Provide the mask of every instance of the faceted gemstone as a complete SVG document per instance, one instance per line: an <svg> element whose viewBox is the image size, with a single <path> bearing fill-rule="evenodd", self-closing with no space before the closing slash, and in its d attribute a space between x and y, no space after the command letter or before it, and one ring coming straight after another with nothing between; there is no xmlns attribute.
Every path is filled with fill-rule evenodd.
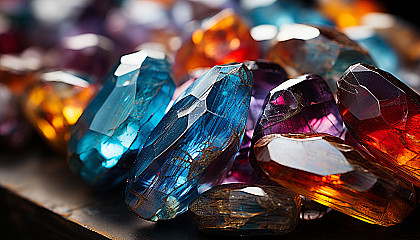
<svg viewBox="0 0 420 240"><path fill-rule="evenodd" d="M225 184L216 186L203 193L189 204L189 209L192 214L194 224L198 227L200 231L220 234L245 236L256 235L278 235L290 232L296 227L298 219L300 206L300 197L296 194L285 188L280 186L268 186L241 184L238 183L234 184Z"/></svg>
<svg viewBox="0 0 420 240"><path fill-rule="evenodd" d="M341 113L350 133L354 136L356 140L369 150L381 163L400 170L410 176L414 184L420 187L420 126L419 122L420 116L420 96L393 76L386 72L368 65L360 64L355 64L346 71L338 83L338 105Z"/></svg>
<svg viewBox="0 0 420 240"><path fill-rule="evenodd" d="M302 133L306 132L323 133L328 133L337 137L343 137L345 131L343 122L333 96L325 81L321 77L310 74L306 74L286 81L270 91L264 104L262 113L256 123L252 141L254 143L261 138L266 135L277 133Z"/></svg>
<svg viewBox="0 0 420 240"><path fill-rule="evenodd" d="M109 189L125 180L138 150L142 148L147 137L162 118L165 110L170 101L175 88L172 78L171 66L162 52L141 51L122 56L119 63L114 68L106 81L105 85L84 111L79 120L72 128L68 156L70 168L85 181L99 190Z"/></svg>
<svg viewBox="0 0 420 240"><path fill-rule="evenodd" d="M194 31L191 37L185 41L175 55L175 62L174 69L175 77L178 81L191 70L202 67L211 67L215 65L224 64L232 62L241 62L245 60L253 60L259 58L259 47L257 42L251 37L249 29L244 21L230 9L226 9L221 12L210 19L204 22L202 26Z"/></svg>
<svg viewBox="0 0 420 240"><path fill-rule="evenodd" d="M147 139L143 149L139 153L129 176L126 192L126 204L141 217L153 221L170 219L186 211L189 203L198 196L199 192L219 183L224 179L227 170L231 167L233 158L239 149L244 132L248 113L252 87L252 75L244 65L239 63L234 63L226 65L215 66L204 75L196 80L178 99Z"/></svg>
<svg viewBox="0 0 420 240"><path fill-rule="evenodd" d="M332 28L318 27L301 24L291 24L281 27L275 42L269 51L268 55L268 59L283 66L291 77L295 77L302 74L309 73L315 74L324 78L334 94L336 90L336 83L344 71L352 64L360 62L368 64L374 64L368 53L355 42L342 33Z"/></svg>
<svg viewBox="0 0 420 240"><path fill-rule="evenodd" d="M23 107L25 115L28 120L45 140L51 146L60 153L65 153L67 149L67 144L70 138L70 126L76 123L85 108L96 92L96 88L90 83L90 79L71 72L61 71L53 71L41 74L38 80L28 88L23 98Z"/></svg>
<svg viewBox="0 0 420 240"><path fill-rule="evenodd" d="M338 138L327 134L311 133L302 133L300 134L274 134L263 137L255 145L255 153L258 165L270 179L302 195L334 209L367 222L387 226L401 222L415 207L416 199L412 184L391 170L374 162L375 160Z"/></svg>
<svg viewBox="0 0 420 240"><path fill-rule="evenodd" d="M248 61L244 63L253 74L253 81L252 92L249 111L246 125L246 129L239 152L236 157L233 165L227 176L226 182L258 183L260 182L255 175L253 170L249 163L248 158L251 144L251 140L257 120L261 113L264 101L269 91L286 80L287 79L287 75L283 68L277 64L262 60L256 61Z"/></svg>

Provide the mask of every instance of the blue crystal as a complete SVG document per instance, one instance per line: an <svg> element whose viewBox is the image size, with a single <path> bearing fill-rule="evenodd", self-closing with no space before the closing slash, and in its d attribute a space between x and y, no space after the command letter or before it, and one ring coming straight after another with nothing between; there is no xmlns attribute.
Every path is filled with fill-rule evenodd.
<svg viewBox="0 0 420 240"><path fill-rule="evenodd" d="M199 192L222 181L226 172L231 166L233 158L239 149L244 132L249 109L252 85L252 75L243 63L234 63L226 65L215 66L197 80L178 98L173 106L149 136L144 147L139 153L129 175L126 192L126 204L142 218L154 221L170 219L186 211L189 203L198 196Z"/></svg>
<svg viewBox="0 0 420 240"><path fill-rule="evenodd" d="M120 183L127 178L129 170L133 163L138 150L144 145L146 138L163 117L166 108L170 101L175 88L172 77L172 73L170 65L163 53L144 50L120 57L120 63L115 66L109 76L105 85L84 111L78 122L72 127L69 148L69 167L84 180L99 190L108 189Z"/></svg>

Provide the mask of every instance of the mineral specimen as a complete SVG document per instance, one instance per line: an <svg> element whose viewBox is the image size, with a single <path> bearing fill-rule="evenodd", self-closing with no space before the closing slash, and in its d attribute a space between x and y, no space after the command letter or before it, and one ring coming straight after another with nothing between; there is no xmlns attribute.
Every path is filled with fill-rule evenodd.
<svg viewBox="0 0 420 240"><path fill-rule="evenodd" d="M354 136L356 140L369 150L381 163L400 170L410 176L414 184L420 187L420 127L419 123L420 115L420 96L389 73L365 64L355 64L346 71L338 83L338 105L341 113L350 133Z"/></svg>
<svg viewBox="0 0 420 240"><path fill-rule="evenodd" d="M129 170L139 149L143 146L147 137L162 118L165 110L170 101L175 88L172 78L171 66L163 53L142 50L137 52L122 56L119 64L115 66L105 85L84 111L79 120L71 129L71 137L69 147L69 164L72 170L84 180L99 190L111 188L126 179Z"/></svg>
<svg viewBox="0 0 420 240"><path fill-rule="evenodd" d="M343 122L333 96L326 83L321 77L315 75L308 74L290 79L271 90L263 106L263 110L256 124L252 141L254 143L265 135L281 133L303 133L307 132L322 133L328 133L337 137L341 137L345 131Z"/></svg>
<svg viewBox="0 0 420 240"><path fill-rule="evenodd" d="M200 231L213 233L245 236L256 235L278 235L287 233L293 230L297 224L300 206L300 197L296 194L285 188L280 186L273 186L251 185L235 183L219 185L208 190L202 194L189 204L189 209L192 214L194 224L198 227Z"/></svg>
<svg viewBox="0 0 420 240"><path fill-rule="evenodd" d="M270 179L302 195L339 211L367 222L385 226L389 226L400 222L412 211L416 204L415 195L412 184L391 170L376 163L371 157L356 149L339 138L327 134L303 133L301 134L274 134L265 136L255 144L255 153L258 165Z"/></svg>
<svg viewBox="0 0 420 240"><path fill-rule="evenodd" d="M291 78L302 74L309 73L315 74L320 76L326 80L333 93L336 91L336 83L349 65L361 62L369 64L374 64L368 53L355 42L342 33L332 28L321 27L317 27L301 24L291 24L281 27L275 42L269 51L268 55L268 59L279 64L285 68Z"/></svg>
<svg viewBox="0 0 420 240"><path fill-rule="evenodd" d="M96 92L96 87L92 85L90 79L75 73L64 71L52 71L41 74L38 80L28 88L22 100L24 113L27 119L50 146L59 152L65 154L67 150L67 144L70 138L70 126L75 124L85 108Z"/></svg>
<svg viewBox="0 0 420 240"><path fill-rule="evenodd" d="M215 66L204 75L196 80L178 99L147 139L143 148L139 153L129 176L126 191L126 204L141 217L153 221L170 219L186 211L189 203L198 196L199 191L223 181L226 172L231 166L233 158L239 149L244 132L248 112L252 86L252 75L244 65L239 63L233 63L227 65Z"/></svg>
<svg viewBox="0 0 420 240"><path fill-rule="evenodd" d="M259 47L257 42L250 35L249 29L244 21L230 9L226 9L207 21L199 28L193 32L191 38L186 40L176 54L174 69L175 78L179 79L193 69L204 67L212 67L216 65L224 64L232 62L241 62L245 60L253 60L259 58Z"/></svg>

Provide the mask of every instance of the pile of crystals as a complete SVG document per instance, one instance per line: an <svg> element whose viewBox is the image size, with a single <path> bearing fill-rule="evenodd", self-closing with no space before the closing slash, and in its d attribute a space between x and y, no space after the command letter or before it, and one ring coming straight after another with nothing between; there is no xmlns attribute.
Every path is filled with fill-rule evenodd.
<svg viewBox="0 0 420 240"><path fill-rule="evenodd" d="M70 169L97 191L108 191L122 185L126 188L125 199L127 206L141 218L152 221L172 219L188 211L200 231L221 234L248 235L276 235L291 232L301 219L308 220L322 217L333 209L370 223L388 226L401 222L416 206L415 187L420 187L420 125L416 123L420 115L420 67L420 35L417 29L391 14L379 13L383 8L374 1L339 0L315 1L312 6L296 1L222 1L218 4L194 1L79 1L75 3L32 0L31 4L11 4L1 8L0 23L7 27L0 35L0 140L18 149L28 143L30 132L28 122L57 153L66 154ZM52 10L64 7L69 13L57 15ZM28 27L27 18L34 20L35 26Z"/></svg>

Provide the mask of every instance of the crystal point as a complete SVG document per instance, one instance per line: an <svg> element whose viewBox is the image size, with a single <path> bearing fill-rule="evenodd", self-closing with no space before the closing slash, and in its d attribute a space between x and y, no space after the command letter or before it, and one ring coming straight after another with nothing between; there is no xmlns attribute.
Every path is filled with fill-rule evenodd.
<svg viewBox="0 0 420 240"><path fill-rule="evenodd" d="M234 63L226 65L216 66L199 78L178 98L176 102L146 140L144 147L139 153L135 163L130 173L126 191L126 204L141 217L153 221L170 219L186 211L189 203L198 195L199 191L222 181L226 172L231 166L232 160L239 149L246 122L251 94L252 76L244 64Z"/></svg>
<svg viewBox="0 0 420 240"><path fill-rule="evenodd" d="M103 88L88 106L77 123L72 129L69 151L69 164L72 170L97 189L108 189L123 181L126 177L138 150L142 148L146 138L163 116L166 108L170 101L175 88L172 78L171 67L164 55L143 50L122 57L120 63L115 66Z"/></svg>

